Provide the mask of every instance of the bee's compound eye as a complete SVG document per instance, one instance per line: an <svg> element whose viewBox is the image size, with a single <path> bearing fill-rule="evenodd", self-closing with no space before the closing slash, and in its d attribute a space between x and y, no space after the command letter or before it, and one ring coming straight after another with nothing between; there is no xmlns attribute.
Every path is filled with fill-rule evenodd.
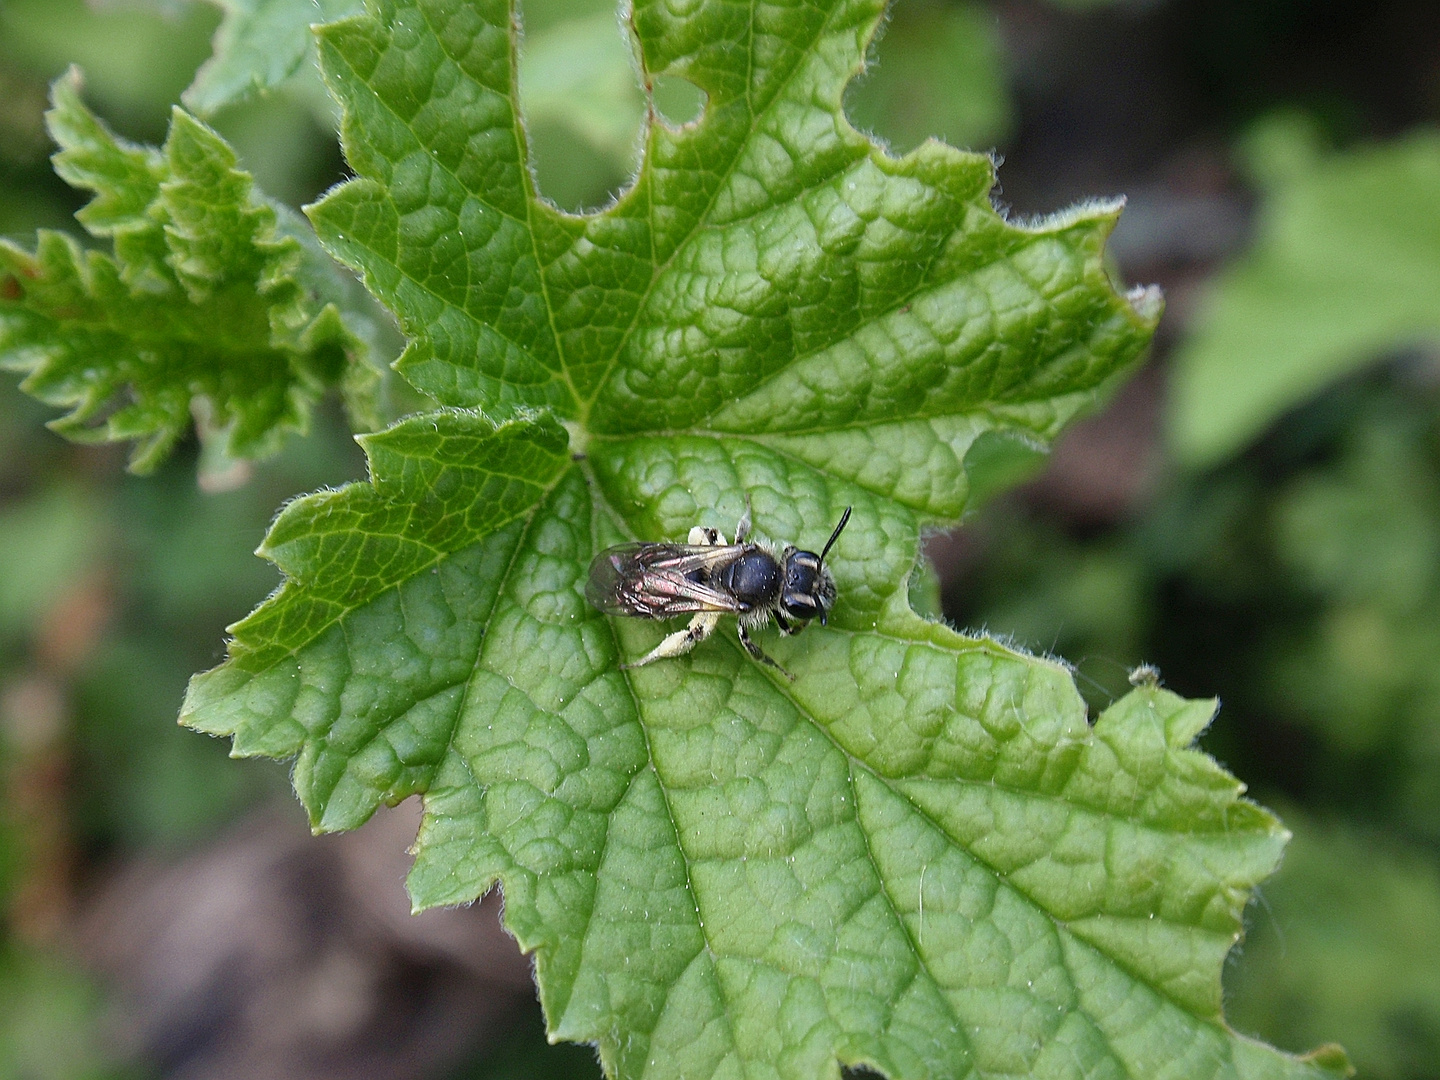
<svg viewBox="0 0 1440 1080"><path fill-rule="evenodd" d="M782 599L782 604L787 614L794 618L801 620L813 619L822 613L819 604L814 596L806 593L794 592L787 592Z"/></svg>

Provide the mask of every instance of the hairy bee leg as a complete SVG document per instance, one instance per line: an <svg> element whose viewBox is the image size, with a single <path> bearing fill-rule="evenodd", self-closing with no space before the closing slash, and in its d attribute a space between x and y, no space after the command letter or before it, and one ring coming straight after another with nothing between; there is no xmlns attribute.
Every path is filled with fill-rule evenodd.
<svg viewBox="0 0 1440 1080"><path fill-rule="evenodd" d="M632 663L619 665L622 670L637 668L657 660L682 656L691 651L695 645L709 637L719 623L721 612L700 612L695 615L685 629L668 635L653 649L642 658ZM702 526L693 526L687 538L689 544L700 546L725 546L727 542L718 530Z"/></svg>
<svg viewBox="0 0 1440 1080"><path fill-rule="evenodd" d="M750 637L746 629L743 625L738 628L739 640L748 653L755 659L777 670L789 680L793 682L796 676L787 670L763 652L760 648Z"/></svg>
<svg viewBox="0 0 1440 1080"><path fill-rule="evenodd" d="M798 633L802 627L792 622L778 611L772 611L772 615L776 623L782 634L791 635Z"/></svg>
<svg viewBox="0 0 1440 1080"><path fill-rule="evenodd" d="M643 657L635 662L621 665L621 669L630 669L639 667L660 659L682 656L692 650L695 645L709 637L719 623L721 613L703 612L695 615L685 629L670 634L658 645Z"/></svg>
<svg viewBox="0 0 1440 1080"><path fill-rule="evenodd" d="M746 492L745 499L745 509L736 527L736 544L744 544L749 534L752 524L752 513L750 497Z"/></svg>

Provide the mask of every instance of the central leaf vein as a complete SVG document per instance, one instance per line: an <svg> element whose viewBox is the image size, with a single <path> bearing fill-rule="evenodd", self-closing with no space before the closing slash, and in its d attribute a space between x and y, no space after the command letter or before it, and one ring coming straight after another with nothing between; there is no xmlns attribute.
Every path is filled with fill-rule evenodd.
<svg viewBox="0 0 1440 1080"><path fill-rule="evenodd" d="M780 100L802 65L799 60L795 61L778 84L774 93L757 115L753 101L754 55L754 29L758 0L750 0L750 17L747 23L747 68L745 82L746 115L750 120L747 137L739 141L714 186L702 210L697 213L693 224L674 245L662 264L654 267L649 283L636 304L628 326L595 384L595 389L585 404L586 418L626 351L654 290L679 256L688 249L696 236L710 226L709 215L753 140L759 120ZM834 8L816 31L816 40L824 34L834 13ZM653 196L647 212L652 223L650 240L653 254L654 239L653 216ZM827 180L802 188L800 195L824 186ZM653 169L646 169L643 174L650 180L650 191L654 192ZM654 113L652 100L650 111L652 118Z"/></svg>

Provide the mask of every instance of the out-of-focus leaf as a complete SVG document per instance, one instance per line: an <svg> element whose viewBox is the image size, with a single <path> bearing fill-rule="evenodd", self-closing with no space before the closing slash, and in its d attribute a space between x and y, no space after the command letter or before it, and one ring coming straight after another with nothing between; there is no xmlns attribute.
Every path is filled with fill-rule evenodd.
<svg viewBox="0 0 1440 1080"><path fill-rule="evenodd" d="M49 82L73 65L87 71L88 91L104 114L121 123L128 133L157 138L162 134L172 106L209 52L209 39L216 22L214 12L206 4L188 3L175 11L148 10L139 2L101 4L78 0L5 0L0 5L0 45L8 56Z"/></svg>
<svg viewBox="0 0 1440 1080"><path fill-rule="evenodd" d="M615 13L611 11L581 19L567 20L526 38L519 71L520 98L527 120L535 122L549 121L566 125L597 150L625 161L634 154L645 105Z"/></svg>
<svg viewBox="0 0 1440 1080"><path fill-rule="evenodd" d="M540 20L533 30L527 5L526 28L519 58L519 101L526 120L526 137L531 165L542 193L565 210L604 205L634 172L640 148L641 130L647 106L636 77L636 69L613 3L573 3L574 12Z"/></svg>
<svg viewBox="0 0 1440 1080"><path fill-rule="evenodd" d="M305 430L311 408L325 388L370 370L365 340L341 310L352 287L318 247L301 219L259 197L223 139L177 108L164 150L140 147L115 137L80 101L78 74L56 82L49 127L60 146L55 168L74 186L96 193L78 217L94 236L113 238L116 256L84 251L66 235L42 231L34 253L0 240L0 365L27 373L22 387L45 402L72 409L52 427L81 441L136 440L131 465L137 471L150 471L190 426L194 398L204 397L231 456L252 457L273 451L286 430Z"/></svg>
<svg viewBox="0 0 1440 1080"><path fill-rule="evenodd" d="M1275 494L1270 540L1278 560L1309 604L1308 616L1266 636L1262 678L1272 710L1321 734L1331 752L1343 758L1380 757L1393 761L1390 782L1372 798L1372 809L1404 821L1408 832L1440 838L1440 667L1434 660L1440 653L1440 444L1432 394L1397 408L1391 395L1358 412L1353 427L1332 456L1302 473Z"/></svg>
<svg viewBox="0 0 1440 1080"><path fill-rule="evenodd" d="M1294 157L1275 163L1275 187L1266 192L1254 248L1220 276L1195 321L1192 335L1174 360L1169 438L1178 458L1193 467L1213 464L1243 447L1281 413L1307 399L1336 378L1399 348L1440 344L1440 132L1422 131L1391 143L1319 159L1311 169L1300 169Z"/></svg>
<svg viewBox="0 0 1440 1080"><path fill-rule="evenodd" d="M94 566L108 525L107 516L95 499L80 488L56 486L42 490L24 502L7 504L0 511L0 550L3 554L4 571L0 573L0 634L6 637L32 632L57 598Z"/></svg>
<svg viewBox="0 0 1440 1080"><path fill-rule="evenodd" d="M46 101L44 81L17 70L11 70L0 58L0 168L31 165L44 159L49 147L44 127L43 117Z"/></svg>
<svg viewBox="0 0 1440 1080"><path fill-rule="evenodd" d="M283 795L284 779L267 774L254 762L238 768L212 740L198 740L172 722L173 703L181 698L193 659L193 651L176 647L174 639L147 628L128 627L98 648L77 679L73 697L74 773L78 783L71 802L75 825L89 838L131 850L189 842L233 820L239 811L262 795Z"/></svg>
<svg viewBox="0 0 1440 1080"><path fill-rule="evenodd" d="M106 1061L101 1051L99 991L83 974L58 960L8 946L0 951L0 1076L22 1080L117 1080L123 1073Z"/></svg>
<svg viewBox="0 0 1440 1080"><path fill-rule="evenodd" d="M1308 472L1281 492L1275 510L1275 542L1280 558L1298 574L1306 586L1340 602L1363 600L1397 612L1408 612L1430 600L1440 582L1440 478L1435 474L1434 430L1381 417L1370 410L1348 440L1336 462Z"/></svg>
<svg viewBox="0 0 1440 1080"><path fill-rule="evenodd" d="M1318 1038L1342 1039L1365 1080L1401 1080L1432 1075L1440 1055L1440 877L1433 856L1349 827L1322 824L1288 811L1295 835L1280 873L1264 888L1264 900L1249 913L1252 929L1242 954L1226 979L1232 1024L1284 1046L1307 1046Z"/></svg>
<svg viewBox="0 0 1440 1080"><path fill-rule="evenodd" d="M984 4L963 0L959 3L927 3L918 1L897 3L870 70L846 95L846 110L858 126L874 131L889 141L897 151L908 151L930 136L940 138L957 147L990 148L1006 134L1012 119L997 18Z"/></svg>
<svg viewBox="0 0 1440 1080"><path fill-rule="evenodd" d="M363 0L209 0L223 11L223 19L214 39L213 56L200 69L182 98L187 106L201 115L209 115L258 91L270 90L294 75L304 62L314 63L314 44L309 26L363 11Z"/></svg>

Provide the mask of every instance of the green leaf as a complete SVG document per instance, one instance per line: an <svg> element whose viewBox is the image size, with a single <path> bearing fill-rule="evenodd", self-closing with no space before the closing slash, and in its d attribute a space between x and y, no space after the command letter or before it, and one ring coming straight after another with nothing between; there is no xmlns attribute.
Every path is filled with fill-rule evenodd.
<svg viewBox="0 0 1440 1080"><path fill-rule="evenodd" d="M1221 276L1196 321L1192 336L1175 359L1169 436L1177 456L1192 466L1211 465L1240 450L1280 414L1304 401L1333 381L1391 351L1440 341L1440 133L1419 132L1392 143L1315 160L1309 167L1286 139L1280 160L1261 164L1276 180L1262 207L1254 248Z"/></svg>
<svg viewBox="0 0 1440 1080"><path fill-rule="evenodd" d="M34 253L0 240L0 365L27 373L23 388L47 403L72 409L51 427L80 441L137 440L130 466L139 473L153 469L190 425L194 400L203 398L231 456L252 457L272 452L286 430L305 430L311 408L325 388L342 380L359 389L365 384L367 339L373 331L362 315L340 314L346 291L342 276L295 217L258 196L223 139L187 114L175 109L166 145L160 150L133 145L113 135L80 101L78 73L57 81L47 122L60 148L54 167L71 185L96 194L77 216L93 236L113 239L115 255L84 250L67 235L42 230Z"/></svg>
<svg viewBox="0 0 1440 1080"><path fill-rule="evenodd" d="M225 13L214 40L214 56L202 66L182 99L189 108L206 117L253 94L277 87L301 68L308 58L313 62L311 25L362 12L363 0L210 0Z"/></svg>
<svg viewBox="0 0 1440 1080"><path fill-rule="evenodd" d="M1275 867L1286 833L1193 744L1214 706L1141 687L1090 725L1067 668L918 617L906 600L923 528L956 519L966 507L968 449L987 432L1043 445L1145 347L1159 312L1158 293L1115 294L1100 258L1119 206L1094 203L1036 223L1009 224L990 207L991 160L931 142L896 160L847 125L839 105L882 13L874 0L836 0L803 6L639 2L630 15L645 81L686 78L707 95L703 117L679 129L652 122L636 184L604 213L568 216L536 197L516 102L512 11L486 0L380 0L320 32L321 64L345 108L344 147L357 177L309 209L322 240L393 310L411 340L398 368L445 407L365 439L371 480L290 504L261 550L287 574L284 587L235 629L230 662L193 680L183 722L233 739L236 755L295 756L294 783L318 831L356 827L381 805L421 793L426 807L409 884L416 907L468 902L502 882L508 927L535 957L541 996L554 1037L595 1043L610 1075L821 1077L860 1063L893 1075L1322 1076L1324 1069L1236 1037L1222 1021L1219 975L1251 887ZM855 515L829 558L840 592L828 626L762 644L796 679L755 664L726 628L687 657L624 671L666 628L598 614L582 595L588 564L598 548L628 538L683 538L693 524L732 529L748 498L761 536L818 548L846 505Z"/></svg>

